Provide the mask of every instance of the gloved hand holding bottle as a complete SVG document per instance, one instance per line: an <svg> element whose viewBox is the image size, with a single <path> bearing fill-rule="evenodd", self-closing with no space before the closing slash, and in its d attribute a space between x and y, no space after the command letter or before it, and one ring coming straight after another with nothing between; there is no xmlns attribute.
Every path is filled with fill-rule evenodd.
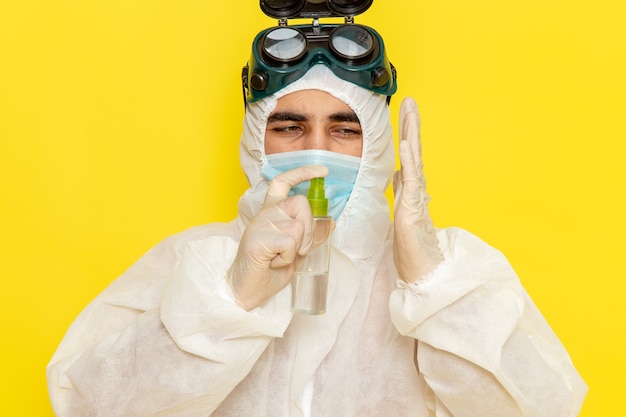
<svg viewBox="0 0 626 417"><path fill-rule="evenodd" d="M394 194L395 198L394 219L394 260L401 278L407 282L415 282L420 280L435 269L443 261L443 255L439 247L435 228L429 214L427 205L430 198L426 191L425 179L423 173L420 136L419 132L420 120L417 106L413 98L406 98L401 105L399 127L399 153L401 165L401 170L396 172L394 179Z"/></svg>
<svg viewBox="0 0 626 417"><path fill-rule="evenodd" d="M329 170L323 166L305 166L279 174L270 182L262 208L251 221L242 236L236 257L229 271L229 281L237 303L246 310L251 310L263 304L271 297L282 289L290 282L299 263L313 246L313 217L307 197L302 195L288 196L290 189L300 183L316 177L325 177Z"/></svg>
<svg viewBox="0 0 626 417"><path fill-rule="evenodd" d="M332 217L328 216L328 200L325 196L324 177L311 179L307 197L310 204L313 217L313 244L310 251L298 267L292 285L292 312L297 313L315 315L324 314L326 310L328 287L328 278L330 255L330 237L333 222Z"/></svg>

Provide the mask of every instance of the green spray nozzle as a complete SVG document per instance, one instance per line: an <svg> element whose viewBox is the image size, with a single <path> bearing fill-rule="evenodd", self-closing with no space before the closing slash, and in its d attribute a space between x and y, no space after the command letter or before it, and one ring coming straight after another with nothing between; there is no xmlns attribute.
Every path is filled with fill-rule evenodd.
<svg viewBox="0 0 626 417"><path fill-rule="evenodd" d="M314 178L310 180L310 187L308 193L308 199L311 207L312 213L314 217L328 217L328 200L325 196L324 184L324 180L323 176L318 178Z"/></svg>

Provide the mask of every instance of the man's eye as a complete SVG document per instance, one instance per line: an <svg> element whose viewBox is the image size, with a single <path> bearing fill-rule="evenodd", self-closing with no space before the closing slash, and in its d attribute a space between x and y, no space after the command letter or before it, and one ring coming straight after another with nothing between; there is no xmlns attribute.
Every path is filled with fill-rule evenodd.
<svg viewBox="0 0 626 417"><path fill-rule="evenodd" d="M302 129L298 126L292 125L287 125L283 126L278 126L272 127L269 129L273 132L280 133L285 133L285 134L298 132Z"/></svg>
<svg viewBox="0 0 626 417"><path fill-rule="evenodd" d="M336 136L340 136L346 138L359 138L362 136L362 132L360 129L356 129L347 127L341 127L343 128L338 128L333 131Z"/></svg>

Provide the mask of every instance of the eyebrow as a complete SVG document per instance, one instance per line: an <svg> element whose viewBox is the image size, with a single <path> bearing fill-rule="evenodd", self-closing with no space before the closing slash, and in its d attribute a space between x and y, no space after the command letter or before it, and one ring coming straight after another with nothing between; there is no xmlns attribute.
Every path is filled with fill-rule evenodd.
<svg viewBox="0 0 626 417"><path fill-rule="evenodd" d="M289 112L278 112L269 116L268 120L268 124L273 122L292 121L299 121L297 122L306 121L309 119L306 115L297 113Z"/></svg>
<svg viewBox="0 0 626 417"><path fill-rule="evenodd" d="M307 121L310 119L310 115L291 112L285 111L287 112L278 112L273 114L269 116L267 124L268 123L290 121L298 122ZM337 112L339 113L334 113L328 116L328 120L335 122L345 122L356 123L361 124L357 116L354 112Z"/></svg>
<svg viewBox="0 0 626 417"><path fill-rule="evenodd" d="M360 124L360 121L357 116L354 112L340 112L338 113L330 114L329 119L334 122L347 122Z"/></svg>

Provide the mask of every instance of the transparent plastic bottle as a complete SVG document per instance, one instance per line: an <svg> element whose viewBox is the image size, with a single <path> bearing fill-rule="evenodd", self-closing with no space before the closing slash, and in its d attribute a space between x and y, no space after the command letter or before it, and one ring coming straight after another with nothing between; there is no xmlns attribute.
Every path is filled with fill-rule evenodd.
<svg viewBox="0 0 626 417"><path fill-rule="evenodd" d="M292 312L303 314L318 315L326 312L326 307L328 284L328 278L330 254L330 239L332 220L328 213L328 201L325 197L324 186L324 178L315 178L311 180L308 196L313 215L313 225L314 241L311 249L297 270L292 282Z"/></svg>

